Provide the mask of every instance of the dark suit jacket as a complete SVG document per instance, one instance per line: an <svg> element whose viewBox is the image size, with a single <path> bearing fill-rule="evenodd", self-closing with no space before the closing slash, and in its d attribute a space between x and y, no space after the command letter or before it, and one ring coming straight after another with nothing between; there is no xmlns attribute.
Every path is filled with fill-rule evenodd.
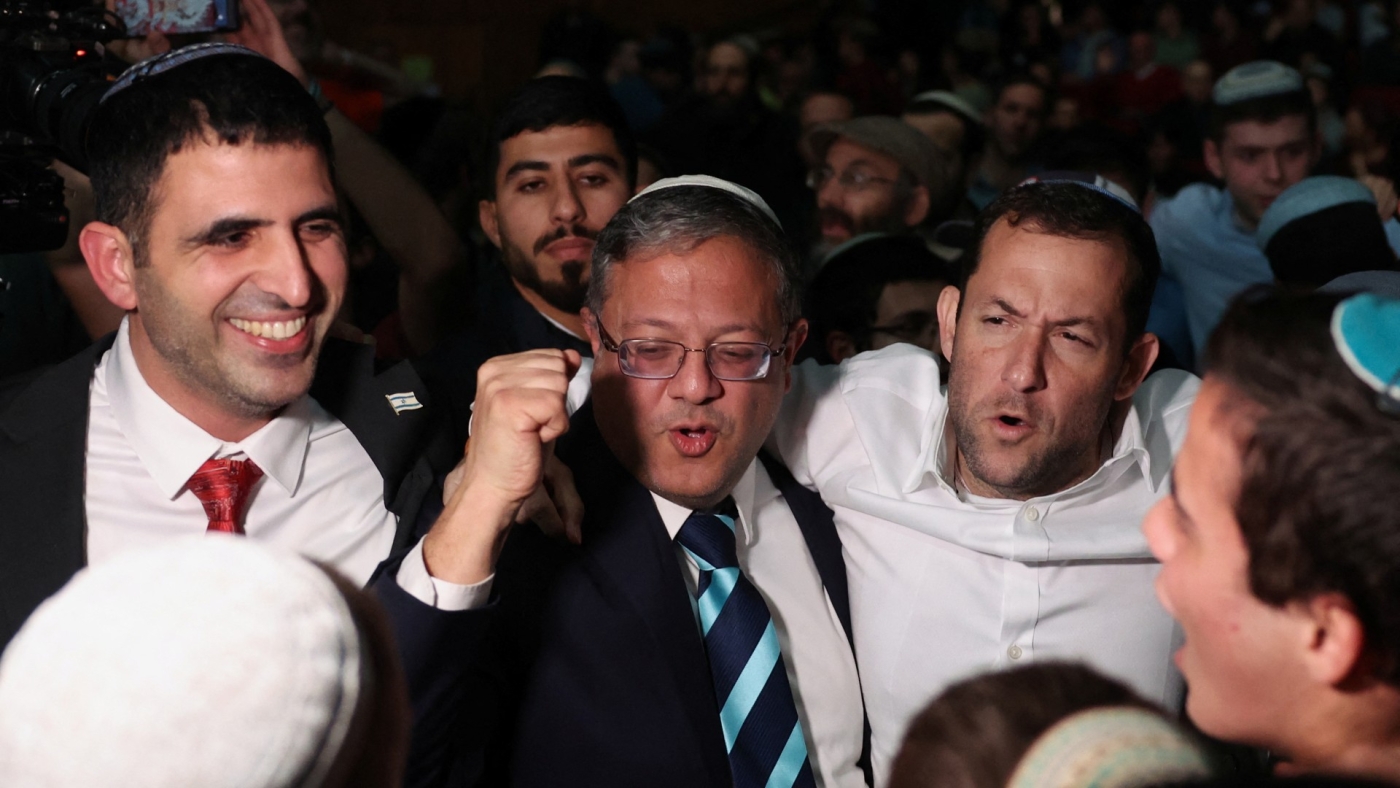
<svg viewBox="0 0 1400 788"><path fill-rule="evenodd" d="M497 356L538 349L573 349L585 357L591 356L591 347L587 341L573 336L554 325L523 298L500 263L495 261L486 273L476 295L476 317L473 322L445 338L432 352L412 361L432 393L436 408L446 423L459 455L467 437L471 414L470 406L475 400L478 368L486 361Z"/></svg>
<svg viewBox="0 0 1400 788"><path fill-rule="evenodd" d="M419 512L440 494L435 467L452 447L431 444L431 417L428 408L395 414L385 395L413 391L425 398L424 388L409 364L402 364L375 376L372 347L328 339L319 362L311 396L350 428L383 476L386 507L400 518L392 558L380 566L370 584L388 610L400 643L417 719L410 784L423 784L437 770L426 763L441 750L442 735L431 723L442 717L443 686L452 686L473 646L483 626L480 616L440 612L413 599L393 582L399 560L431 522ZM90 384L95 366L115 340L112 334L60 365L0 384L0 563L0 648L6 645L36 606L63 586L86 563L85 464Z"/></svg>
<svg viewBox="0 0 1400 788"><path fill-rule="evenodd" d="M507 539L493 587L499 620L472 699L478 709L489 699L499 710L484 761L485 784L528 786L575 785L709 787L730 785L731 777L710 671L690 598L674 548L650 493L620 465L601 440L590 403L577 413L557 452L573 471L586 507L582 547L544 536L534 527L515 528ZM781 465L764 457L764 465L795 515L834 608L850 640L849 604L844 563L831 512L815 494L798 485Z"/></svg>

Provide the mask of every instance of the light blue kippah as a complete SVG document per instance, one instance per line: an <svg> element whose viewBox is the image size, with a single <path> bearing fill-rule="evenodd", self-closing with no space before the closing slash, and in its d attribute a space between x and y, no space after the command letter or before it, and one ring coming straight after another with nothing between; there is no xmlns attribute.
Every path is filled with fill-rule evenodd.
<svg viewBox="0 0 1400 788"><path fill-rule="evenodd" d="M1113 199L1141 214L1141 210L1136 201L1126 189L1101 175L1095 173L1072 171L1048 171L1031 176L1020 182L1018 186L1034 183L1055 184L1067 183L1082 187Z"/></svg>
<svg viewBox="0 0 1400 788"><path fill-rule="evenodd" d="M1400 300L1384 298L1372 293L1362 293L1343 300L1333 312L1331 331L1336 348L1344 361L1354 374L1369 386L1393 402L1400 402Z"/></svg>
<svg viewBox="0 0 1400 788"><path fill-rule="evenodd" d="M1369 189L1354 179L1338 176L1314 176L1303 180L1284 191L1263 214L1256 232L1256 243L1262 249L1266 248L1273 236L1287 224L1301 218L1335 206L1351 203L1367 203L1374 206L1376 202L1374 195Z"/></svg>
<svg viewBox="0 0 1400 788"><path fill-rule="evenodd" d="M1216 105L1228 105L1251 99L1305 90L1304 80L1296 69L1275 61L1262 60L1243 64L1230 70L1217 81L1213 89L1212 97Z"/></svg>

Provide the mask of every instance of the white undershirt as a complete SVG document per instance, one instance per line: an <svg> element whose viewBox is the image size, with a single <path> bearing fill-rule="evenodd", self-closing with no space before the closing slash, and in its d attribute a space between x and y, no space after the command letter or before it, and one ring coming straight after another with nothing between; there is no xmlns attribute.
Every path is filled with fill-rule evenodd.
<svg viewBox="0 0 1400 788"><path fill-rule="evenodd" d="M732 492L740 516L736 522L736 549L741 570L763 597L772 615L817 784L824 786L864 786L864 778L857 764L862 748L864 718L860 684L852 652L793 513L759 462L753 461ZM672 540L692 512L653 493L657 508ZM693 598L701 570L679 544L674 547Z"/></svg>
<svg viewBox="0 0 1400 788"><path fill-rule="evenodd" d="M87 560L94 566L123 551L183 536L204 535L209 521L200 501L186 487L187 481L207 458L251 458L265 474L253 487L245 507L244 528L249 538L328 564L358 584L364 585L380 562L389 555L398 520L385 506L383 477L352 431L308 396L298 400L258 431L239 442L224 442L210 435L168 405L146 382L131 351L128 323L124 319L114 344L98 364L91 382L86 461ZM419 545L407 556L396 578L405 591L427 604L450 610L471 607L483 601L490 585L460 586L428 577Z"/></svg>

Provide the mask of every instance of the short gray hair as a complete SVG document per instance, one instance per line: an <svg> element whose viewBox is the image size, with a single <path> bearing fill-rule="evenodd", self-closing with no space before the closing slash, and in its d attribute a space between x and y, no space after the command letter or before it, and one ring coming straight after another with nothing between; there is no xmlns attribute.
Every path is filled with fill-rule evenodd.
<svg viewBox="0 0 1400 788"><path fill-rule="evenodd" d="M769 264L777 282L776 303L785 327L791 326L801 315L800 268L798 256L780 227L758 207L737 195L709 186L690 185L672 187L641 195L622 207L600 233L594 246L587 306L597 316L607 298L613 266L629 259L658 256L667 253L687 253L713 238L725 236L734 237L748 245L760 259Z"/></svg>

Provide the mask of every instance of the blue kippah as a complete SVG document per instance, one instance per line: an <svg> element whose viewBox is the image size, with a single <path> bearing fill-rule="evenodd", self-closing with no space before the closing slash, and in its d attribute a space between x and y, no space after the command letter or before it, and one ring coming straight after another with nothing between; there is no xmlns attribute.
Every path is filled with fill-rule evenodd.
<svg viewBox="0 0 1400 788"><path fill-rule="evenodd" d="M1076 185L1101 194L1127 206L1137 213L1142 213L1136 201L1126 189L1102 176L1094 173L1071 171L1051 171L1041 173L1024 179L1018 186L1034 183L1055 184L1066 183Z"/></svg>
<svg viewBox="0 0 1400 788"><path fill-rule="evenodd" d="M1400 404L1400 300L1384 298L1373 293L1362 293L1343 300L1335 309L1332 316L1331 331L1336 348L1344 361L1357 377L1390 401Z"/></svg>
<svg viewBox="0 0 1400 788"><path fill-rule="evenodd" d="M163 73L191 61L217 55L242 55L260 58L264 56L249 48L240 45L218 42L209 42L182 47L143 60L126 69L99 100L99 104L104 102L116 94L147 78Z"/></svg>
<svg viewBox="0 0 1400 788"><path fill-rule="evenodd" d="M1377 204L1375 198L1369 189L1354 179L1338 176L1313 176L1305 179L1288 188L1270 205L1261 218L1256 233L1256 243L1262 249L1266 248L1273 236L1286 225L1300 218L1337 206L1350 203L1366 203L1373 206Z"/></svg>
<svg viewBox="0 0 1400 788"><path fill-rule="evenodd" d="M1228 105L1251 99L1305 90L1304 80L1297 70L1276 61L1261 60L1243 64L1230 70L1217 81L1213 89L1212 97L1216 105Z"/></svg>

